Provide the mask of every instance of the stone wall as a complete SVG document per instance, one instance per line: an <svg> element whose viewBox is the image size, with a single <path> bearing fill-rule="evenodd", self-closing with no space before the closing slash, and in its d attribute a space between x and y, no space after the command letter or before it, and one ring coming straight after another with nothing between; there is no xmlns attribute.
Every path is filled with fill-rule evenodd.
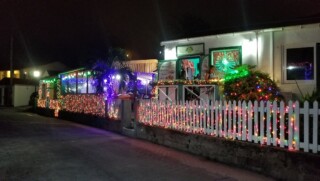
<svg viewBox="0 0 320 181"><path fill-rule="evenodd" d="M320 177L320 155L302 152L288 151L287 149L283 149L270 146L262 146L258 144L234 140L230 140L208 136L182 133L177 131L170 130L138 124L137 126L136 133L137 138L148 140L154 143L163 145L202 156L215 161L255 171L272 177L279 180L318 180Z"/></svg>

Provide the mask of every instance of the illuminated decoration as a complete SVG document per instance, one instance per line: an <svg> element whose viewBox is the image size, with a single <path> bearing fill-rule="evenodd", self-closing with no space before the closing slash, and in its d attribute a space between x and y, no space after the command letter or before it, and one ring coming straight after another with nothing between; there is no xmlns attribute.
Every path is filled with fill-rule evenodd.
<svg viewBox="0 0 320 181"><path fill-rule="evenodd" d="M201 44L196 44L182 45L178 45L176 48L176 56L178 57L194 55L199 55L204 54L204 43L199 43Z"/></svg>
<svg viewBox="0 0 320 181"><path fill-rule="evenodd" d="M145 125L167 129L175 130L180 132L196 134L200 134L217 137L221 137L230 140L239 140L262 145L271 145L284 148L286 145L288 150L292 151L301 149L300 138L300 134L299 121L299 115L301 112L299 106L299 102L294 103L290 100L286 107L284 102L256 101L252 102L240 101L215 101L211 103L207 101L198 101L174 102L155 100L142 100L139 104L138 112L139 122ZM318 152L317 143L313 150L314 154ZM310 107L306 101L305 108ZM309 146L304 150L309 151ZM314 106L318 107L317 101ZM304 138L306 142L309 138Z"/></svg>
<svg viewBox="0 0 320 181"><path fill-rule="evenodd" d="M69 112L81 113L93 115L101 117L105 117L105 104L104 97L103 95L89 94L81 94L75 95L67 94L63 99L64 104L63 109Z"/></svg>
<svg viewBox="0 0 320 181"><path fill-rule="evenodd" d="M231 81L236 79L243 78L249 76L250 72L249 73L249 69L247 65L242 65L244 66L237 67L236 69L232 70L230 70L227 72L226 73L223 80L226 81L224 82Z"/></svg>
<svg viewBox="0 0 320 181"><path fill-rule="evenodd" d="M192 80L195 79L200 78L200 74L199 69L200 58L199 57L196 57L192 58L187 58L181 59L181 67L180 76L178 76L182 79Z"/></svg>
<svg viewBox="0 0 320 181"><path fill-rule="evenodd" d="M57 81L59 80L55 77L51 78L48 78L40 80L39 88L38 90L39 98L37 102L38 102L38 107L47 108L49 108L50 103L50 99L51 100L55 98L54 92L55 94L55 88L57 85Z"/></svg>
<svg viewBox="0 0 320 181"><path fill-rule="evenodd" d="M37 102L37 107L44 108L46 108L46 100L44 99L38 99Z"/></svg>
<svg viewBox="0 0 320 181"><path fill-rule="evenodd" d="M281 95L278 87L275 82L271 80L268 74L258 71L254 71L250 70L245 66L241 66L237 68L233 72L225 75L224 90L224 95L227 100L243 100L247 101L251 100L252 101L256 100L261 101L279 101L283 100L283 96Z"/></svg>
<svg viewBox="0 0 320 181"><path fill-rule="evenodd" d="M218 78L213 78L215 79L205 80L174 80L161 80L153 82L150 83L150 84L155 86L156 85L208 85L206 84L218 85L222 80Z"/></svg>
<svg viewBox="0 0 320 181"><path fill-rule="evenodd" d="M223 73L230 72L235 66L240 65L241 65L241 47L226 47L228 48L224 48L210 49L209 51L210 53L211 65L215 65L218 71L223 72Z"/></svg>
<svg viewBox="0 0 320 181"><path fill-rule="evenodd" d="M216 65L216 69L222 72L228 72L232 71L235 67L236 65L235 61L231 60L232 61L225 59L227 58L223 58L223 59L217 61L215 67Z"/></svg>
<svg viewBox="0 0 320 181"><path fill-rule="evenodd" d="M119 117L120 101L118 100L112 99L114 100L108 100L107 103L107 115L109 119L113 119L118 120L119 118Z"/></svg>

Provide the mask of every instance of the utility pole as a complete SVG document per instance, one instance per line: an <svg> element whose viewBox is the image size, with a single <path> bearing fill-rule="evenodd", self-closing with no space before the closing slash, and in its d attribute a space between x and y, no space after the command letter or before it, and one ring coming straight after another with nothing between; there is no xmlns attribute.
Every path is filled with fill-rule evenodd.
<svg viewBox="0 0 320 181"><path fill-rule="evenodd" d="M13 78L14 74L13 69L13 45L14 41L13 34L11 34L10 43L10 81L9 96L10 105L12 106L13 104Z"/></svg>

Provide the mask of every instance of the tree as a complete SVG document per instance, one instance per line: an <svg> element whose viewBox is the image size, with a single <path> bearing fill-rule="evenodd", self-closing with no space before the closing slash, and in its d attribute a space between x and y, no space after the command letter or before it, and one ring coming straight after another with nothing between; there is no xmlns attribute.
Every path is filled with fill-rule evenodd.
<svg viewBox="0 0 320 181"><path fill-rule="evenodd" d="M107 57L105 60L101 59L97 60L94 64L92 68L96 82L96 93L103 93L107 93L107 96L112 96L116 95L112 88L113 86L112 76L116 73L120 75L123 78L125 74L129 75L130 79L134 81L135 78L132 72L127 63L128 59L127 55L125 50L121 48L109 48L107 52ZM105 86L107 86L107 92L105 92L104 87Z"/></svg>

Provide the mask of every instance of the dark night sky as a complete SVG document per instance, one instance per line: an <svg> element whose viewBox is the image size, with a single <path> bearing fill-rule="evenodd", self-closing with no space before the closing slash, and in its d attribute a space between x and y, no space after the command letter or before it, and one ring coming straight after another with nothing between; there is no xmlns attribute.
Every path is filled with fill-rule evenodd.
<svg viewBox="0 0 320 181"><path fill-rule="evenodd" d="M105 58L108 47L119 47L130 50L132 54L132 59L141 59L158 58L160 47L160 42L164 40L203 35L210 33L217 33L275 26L288 25L296 23L311 23L320 22L320 0L270 0L266 1L258 0L143 0L34 0L0 0L0 69L8 67L10 47L10 33L14 33L14 66L24 66L55 61L61 61L73 68L80 66L100 58Z"/></svg>

